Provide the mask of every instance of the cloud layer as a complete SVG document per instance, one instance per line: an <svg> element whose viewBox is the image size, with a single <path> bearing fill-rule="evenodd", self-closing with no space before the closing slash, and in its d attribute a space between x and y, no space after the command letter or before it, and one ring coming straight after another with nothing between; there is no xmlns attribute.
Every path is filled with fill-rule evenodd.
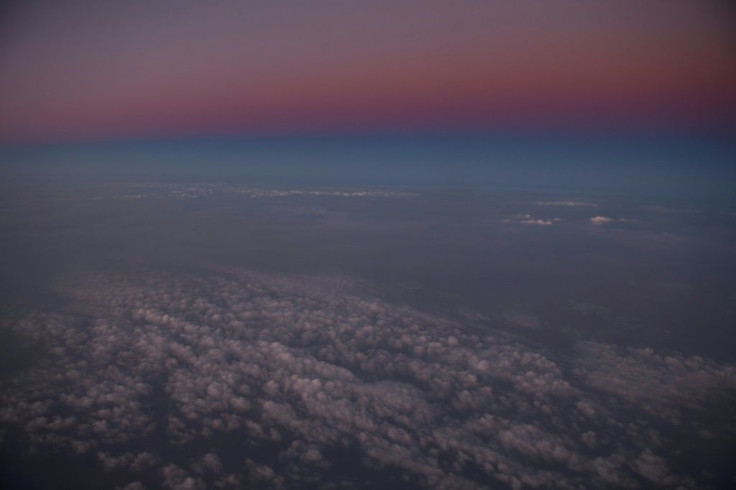
<svg viewBox="0 0 736 490"><path fill-rule="evenodd" d="M487 331L479 331L439 317L354 294L348 281L279 277L246 273L203 277L158 274L83 277L59 286L77 305L63 313L30 313L3 326L43 347L47 353L19 377L4 382L0 421L21 428L28 452L61 448L96 459L99 470L127 478L126 489L163 487L172 489L318 486L329 481L343 489L390 484L431 488L637 488L655 484L695 488L703 482L679 469L669 448L674 433L718 437L705 420L690 418L735 391L736 370L706 359L588 342L578 344L572 359L556 359L545 350Z"/></svg>

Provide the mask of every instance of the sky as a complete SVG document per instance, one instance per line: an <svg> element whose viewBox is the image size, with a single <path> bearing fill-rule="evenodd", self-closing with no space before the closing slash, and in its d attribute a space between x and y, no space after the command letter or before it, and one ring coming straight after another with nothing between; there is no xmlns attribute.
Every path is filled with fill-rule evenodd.
<svg viewBox="0 0 736 490"><path fill-rule="evenodd" d="M120 2L38 0L33 2L14 2L3 8L0 34L0 142L43 142L224 135L360 132L504 130L686 130L733 128L736 116L736 13L726 2L669 0L633 1L418 1L204 2L189 0L149 2L135 0Z"/></svg>

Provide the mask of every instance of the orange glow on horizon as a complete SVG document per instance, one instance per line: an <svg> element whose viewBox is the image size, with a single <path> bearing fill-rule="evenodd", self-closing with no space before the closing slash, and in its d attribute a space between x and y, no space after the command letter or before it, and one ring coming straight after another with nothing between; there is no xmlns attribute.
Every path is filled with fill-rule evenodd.
<svg viewBox="0 0 736 490"><path fill-rule="evenodd" d="M505 1L483 3L427 1L424 8L403 5L384 10L368 6L277 9L262 7L263 25L244 32L241 28L249 21L234 3L218 11L188 0L182 12L157 11L152 18L122 6L67 10L50 3L19 11L0 57L0 140L7 141L252 132L358 130L496 128L511 127L690 128L736 124L736 37L728 29L730 21L716 2L704 2L698 9L689 2L603 2L594 6L575 0L566 0L557 6L521 6Z"/></svg>

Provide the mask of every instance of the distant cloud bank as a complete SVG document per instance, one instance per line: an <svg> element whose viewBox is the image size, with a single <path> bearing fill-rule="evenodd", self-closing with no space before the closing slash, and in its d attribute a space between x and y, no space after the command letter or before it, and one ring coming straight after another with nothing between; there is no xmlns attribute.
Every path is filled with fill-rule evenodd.
<svg viewBox="0 0 736 490"><path fill-rule="evenodd" d="M557 201L538 201L536 205L543 206L551 206L574 207L598 207L598 204L590 202L584 201L562 200Z"/></svg>

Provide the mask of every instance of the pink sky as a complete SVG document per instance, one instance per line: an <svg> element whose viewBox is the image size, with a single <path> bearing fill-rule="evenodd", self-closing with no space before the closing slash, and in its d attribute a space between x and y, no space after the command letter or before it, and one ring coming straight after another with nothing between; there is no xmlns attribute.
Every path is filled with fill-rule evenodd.
<svg viewBox="0 0 736 490"><path fill-rule="evenodd" d="M529 128L674 129L733 124L736 119L736 14L725 2L672 0L550 1L278 1L160 2L129 0L120 2L39 0L5 10L0 28L0 141L26 141L343 130L366 131L483 128Z"/></svg>

